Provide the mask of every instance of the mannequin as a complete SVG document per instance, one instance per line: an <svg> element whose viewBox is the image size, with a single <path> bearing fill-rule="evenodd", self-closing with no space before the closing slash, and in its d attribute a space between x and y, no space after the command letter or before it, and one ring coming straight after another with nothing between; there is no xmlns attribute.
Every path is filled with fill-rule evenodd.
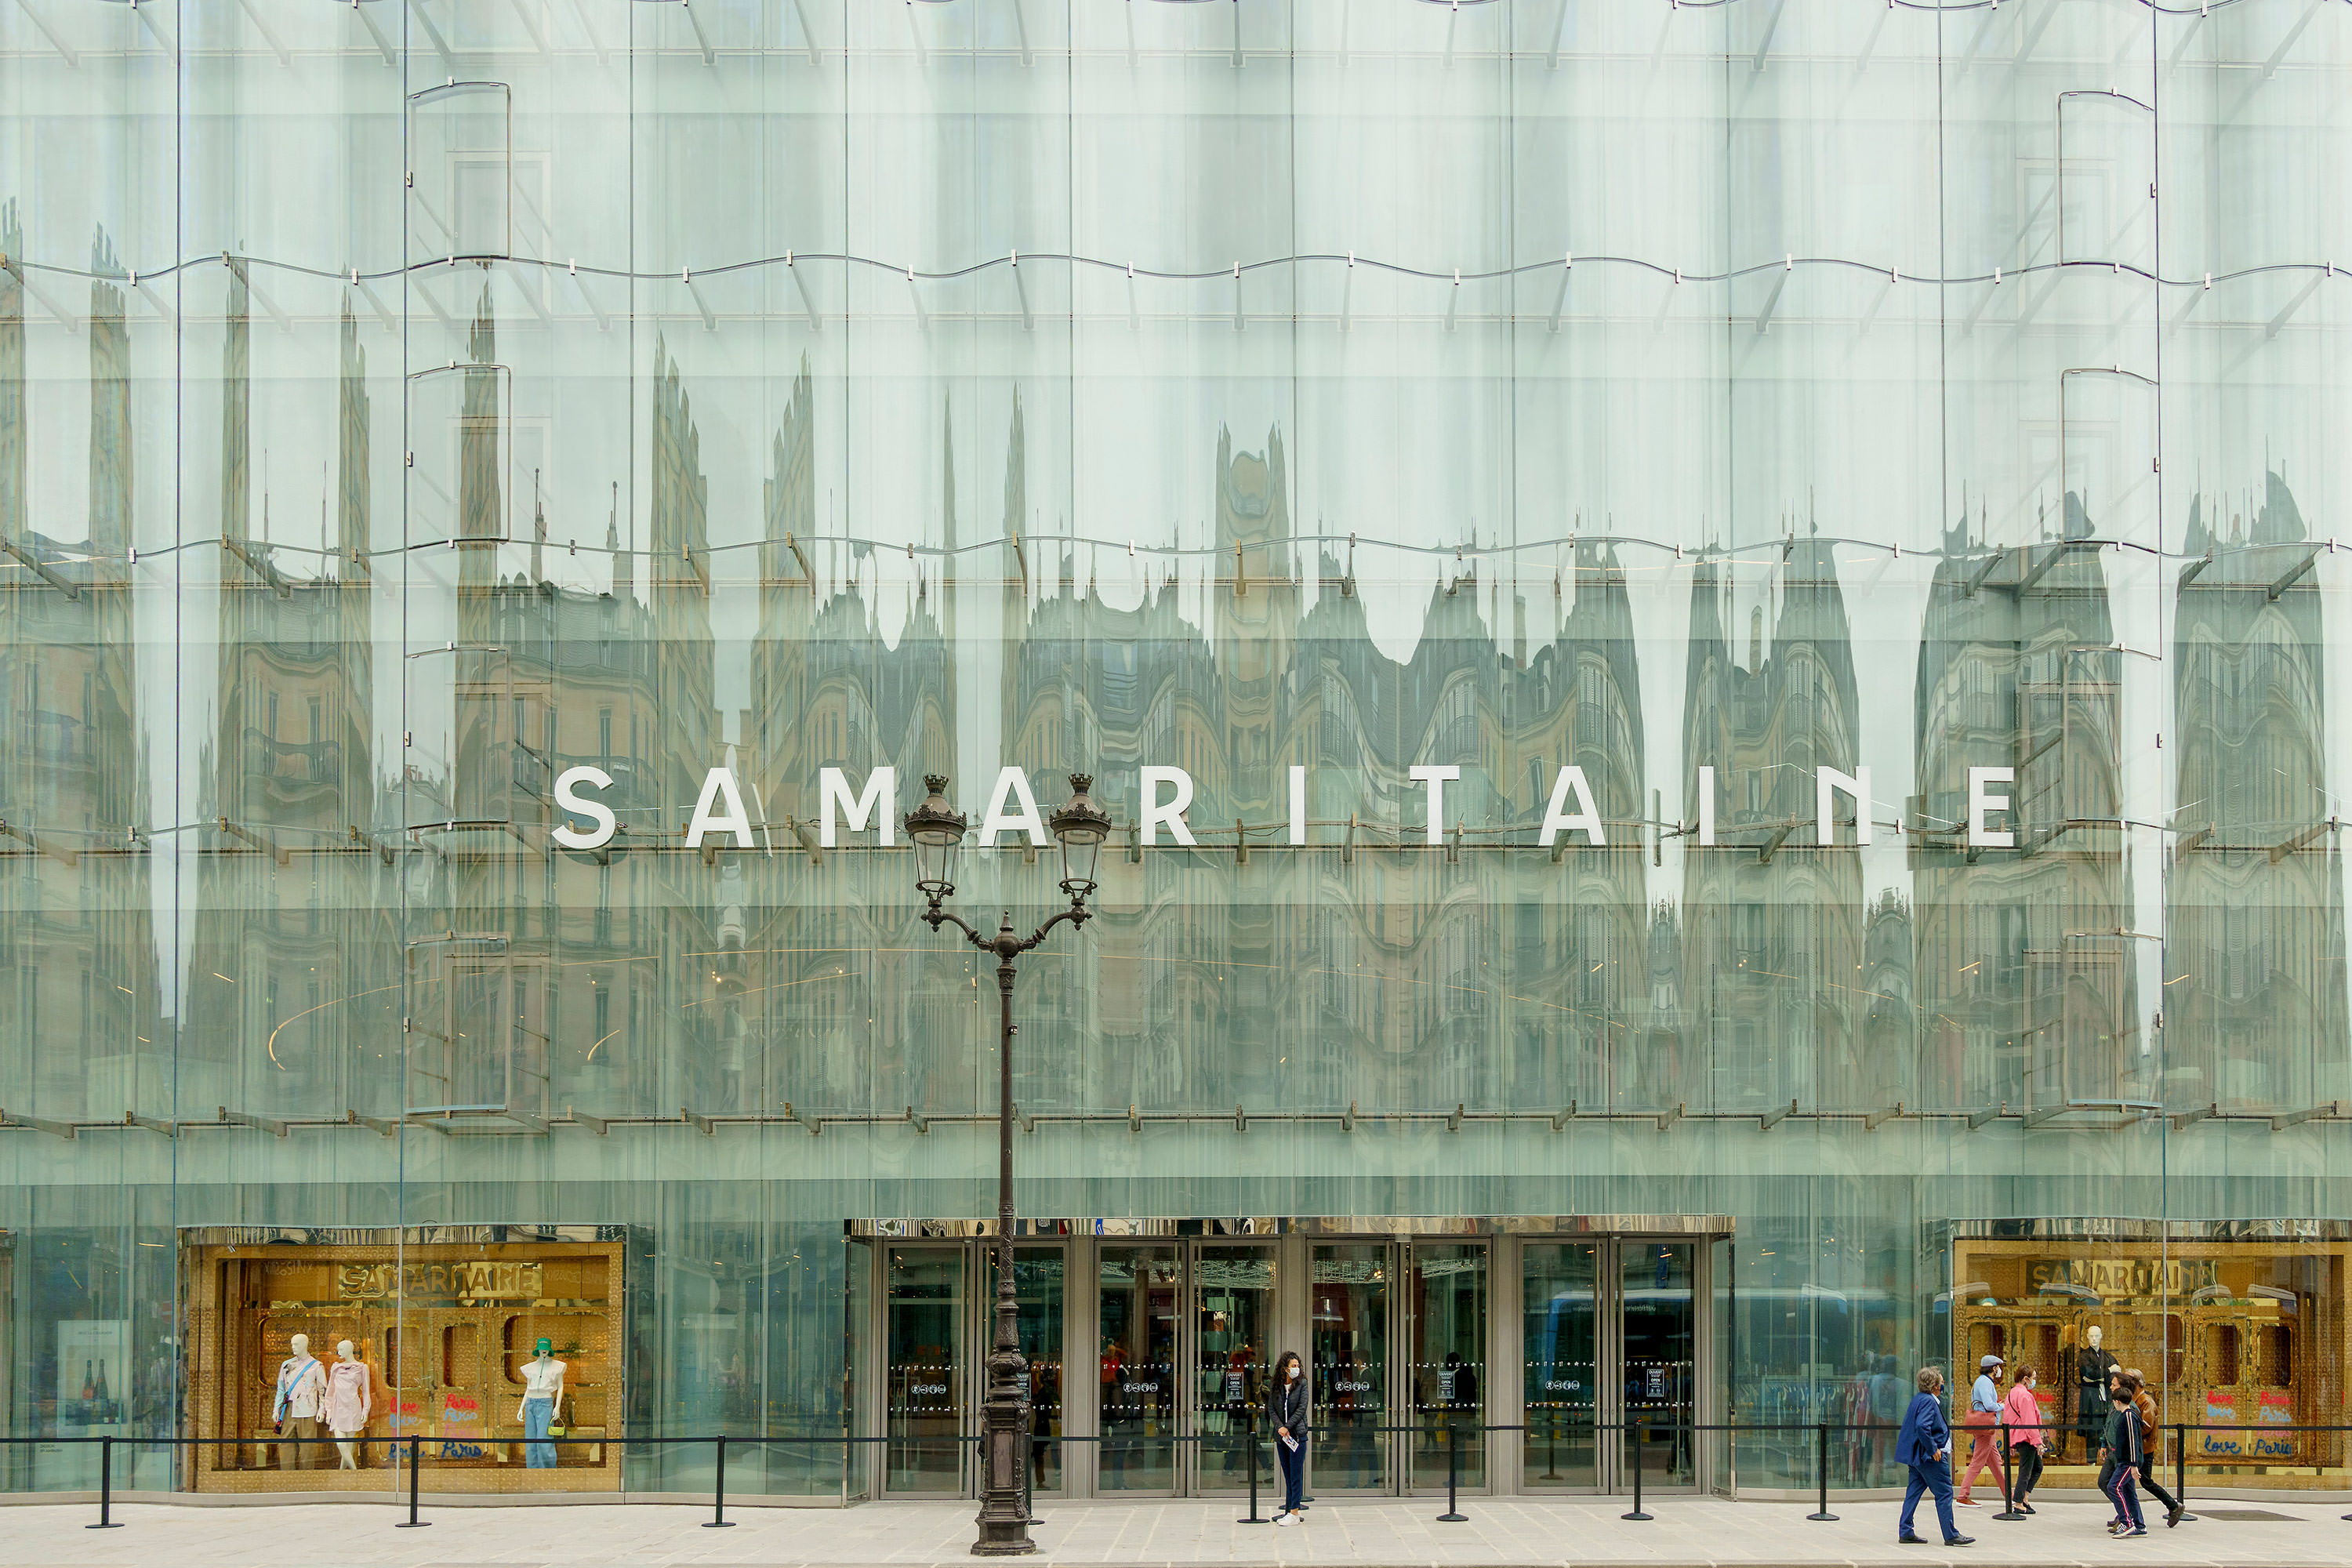
<svg viewBox="0 0 2352 1568"><path fill-rule="evenodd" d="M2096 1324L2087 1327L2084 1342L2077 1354L2077 1396L2076 1430L2084 1440L2085 1463L2096 1456L2111 1410L2108 1394L2109 1377L2121 1365L2116 1357L2102 1347L2103 1330Z"/></svg>
<svg viewBox="0 0 2352 1568"><path fill-rule="evenodd" d="M323 1367L310 1355L309 1336L298 1332L290 1340L291 1353L281 1364L277 1382L271 1418L282 1436L278 1446L280 1470L307 1468L311 1461L304 1447L319 1446L320 1416L326 1392L326 1376Z"/></svg>
<svg viewBox="0 0 2352 1568"><path fill-rule="evenodd" d="M525 1430L527 1468L555 1468L558 1459L554 1445L545 1440L562 1397L566 1363L553 1358L551 1340L542 1336L536 1341L535 1358L523 1366L524 1393L517 1415Z"/></svg>
<svg viewBox="0 0 2352 1568"><path fill-rule="evenodd" d="M328 1428L336 1443L342 1470L356 1470L355 1446L372 1414L372 1378L368 1368L356 1359L352 1342L344 1339L336 1344L338 1362L327 1371L324 1407Z"/></svg>

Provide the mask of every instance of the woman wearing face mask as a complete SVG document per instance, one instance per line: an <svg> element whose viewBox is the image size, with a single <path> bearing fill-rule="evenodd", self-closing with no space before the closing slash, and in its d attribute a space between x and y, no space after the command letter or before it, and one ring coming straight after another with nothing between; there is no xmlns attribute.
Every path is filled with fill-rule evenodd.
<svg viewBox="0 0 2352 1568"><path fill-rule="evenodd" d="M1278 1526L1295 1526L1304 1521L1301 1509L1306 1453L1310 1412L1307 1384L1300 1358L1295 1352L1284 1352L1276 1362L1267 1400L1266 1419L1274 1430L1274 1445L1284 1483L1284 1500L1272 1521Z"/></svg>
<svg viewBox="0 0 2352 1568"><path fill-rule="evenodd" d="M2011 1451L2013 1491L2011 1500L2016 1510L2030 1514L2036 1511L2027 1500L2041 1478L2045 1440L2041 1409L2033 1392L2036 1382L2035 1368L2022 1364L2014 1371L2012 1385L2002 1403L2000 1416L2006 1425Z"/></svg>

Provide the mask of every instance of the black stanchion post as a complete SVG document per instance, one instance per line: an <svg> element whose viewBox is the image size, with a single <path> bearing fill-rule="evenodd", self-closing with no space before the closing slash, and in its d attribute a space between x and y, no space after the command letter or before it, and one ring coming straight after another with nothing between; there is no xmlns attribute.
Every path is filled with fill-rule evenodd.
<svg viewBox="0 0 2352 1568"><path fill-rule="evenodd" d="M2183 1510L2180 1520L2184 1522L2194 1521L2198 1516L2186 1510L2186 1500L2187 1449L2185 1423L2176 1423L2176 1479L2175 1498Z"/></svg>
<svg viewBox="0 0 2352 1568"><path fill-rule="evenodd" d="M1997 1469L2003 1482L2004 1510L1993 1518L2005 1521L2021 1521L2028 1517L2019 1507L2018 1482L2007 1422L2004 1418L1998 1426L2000 1447L1997 1458Z"/></svg>
<svg viewBox="0 0 2352 1568"><path fill-rule="evenodd" d="M413 1528L423 1527L431 1521L422 1521L417 1518L419 1495L419 1473L421 1467L421 1435L415 1435L409 1440L409 1463L410 1478L408 1519L395 1528Z"/></svg>
<svg viewBox="0 0 2352 1568"><path fill-rule="evenodd" d="M1836 1521L1839 1517L1828 1510L1828 1423L1824 1420L1819 1424L1817 1430L1817 1468L1818 1503L1816 1511L1806 1517L1814 1521Z"/></svg>
<svg viewBox="0 0 2352 1568"><path fill-rule="evenodd" d="M101 1462L100 1492L100 1516L98 1522L85 1528L98 1529L121 1528L120 1523L110 1521L110 1481L112 1436L107 1436L100 1438L100 1453Z"/></svg>
<svg viewBox="0 0 2352 1568"><path fill-rule="evenodd" d="M704 1523L703 1528L731 1528L731 1522L724 1520L724 1481L728 1436L723 1433L716 1438L716 1465L714 1481L714 1519Z"/></svg>
<svg viewBox="0 0 2352 1568"><path fill-rule="evenodd" d="M1249 1493L1249 1516L1236 1522L1266 1523L1271 1521L1260 1517L1257 1484L1256 1449L1255 1441L1256 1412L1253 1409L1245 1414L1245 1437ZM1205 1466L1205 1458L1201 1462Z"/></svg>
<svg viewBox="0 0 2352 1568"><path fill-rule="evenodd" d="M1460 1450L1460 1428L1458 1421L1449 1419L1448 1468L1448 1503L1446 1512L1437 1517L1440 1522L1462 1522L1467 1520L1458 1510L1458 1464Z"/></svg>
<svg viewBox="0 0 2352 1568"><path fill-rule="evenodd" d="M1644 1449L1646 1446L1647 1423L1645 1418L1637 1422L1636 1437L1633 1457L1633 1510L1620 1516L1626 1521L1648 1521L1654 1518L1642 1509L1642 1487Z"/></svg>

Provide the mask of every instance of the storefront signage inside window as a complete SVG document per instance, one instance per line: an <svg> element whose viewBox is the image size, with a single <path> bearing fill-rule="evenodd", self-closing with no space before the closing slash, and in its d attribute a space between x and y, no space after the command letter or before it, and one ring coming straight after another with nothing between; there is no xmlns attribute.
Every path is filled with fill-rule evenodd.
<svg viewBox="0 0 2352 1568"><path fill-rule="evenodd" d="M2163 1295L2179 1297L2219 1283L2218 1260L2211 1258L2173 1259L2080 1257L2035 1260L2028 1267L2028 1286L2036 1292L2052 1284L2086 1289L2107 1300Z"/></svg>
<svg viewBox="0 0 2352 1568"><path fill-rule="evenodd" d="M543 1268L539 1262L484 1259L410 1264L397 1276L400 1294L412 1300L445 1300L461 1302L541 1300L544 1295ZM357 1300L384 1298L394 1293L396 1265L387 1262L342 1264L337 1271L337 1291L341 1299Z"/></svg>

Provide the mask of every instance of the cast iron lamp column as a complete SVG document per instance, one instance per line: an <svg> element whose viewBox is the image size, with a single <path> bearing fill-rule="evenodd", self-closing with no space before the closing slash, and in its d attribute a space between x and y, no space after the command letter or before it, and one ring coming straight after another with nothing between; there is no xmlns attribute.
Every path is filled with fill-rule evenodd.
<svg viewBox="0 0 2352 1568"><path fill-rule="evenodd" d="M950 873L969 821L944 800L947 775L926 774L927 797L904 821L918 860L918 889L927 900L922 918L934 930L952 922L975 947L996 955L1001 1009L998 1285L982 1423L981 1504L973 1555L1004 1555L1034 1552L1023 1486L1030 1421L1026 1361L1019 1347L1013 1259L1013 1068L1014 957L1038 946L1062 922L1080 925L1092 916L1086 900L1095 889L1096 857L1112 825L1089 795L1091 775L1069 774L1072 796L1048 821L1064 861L1061 888L1071 907L1055 913L1025 938L1015 934L1007 910L994 933L985 933L941 906L955 891Z"/></svg>

